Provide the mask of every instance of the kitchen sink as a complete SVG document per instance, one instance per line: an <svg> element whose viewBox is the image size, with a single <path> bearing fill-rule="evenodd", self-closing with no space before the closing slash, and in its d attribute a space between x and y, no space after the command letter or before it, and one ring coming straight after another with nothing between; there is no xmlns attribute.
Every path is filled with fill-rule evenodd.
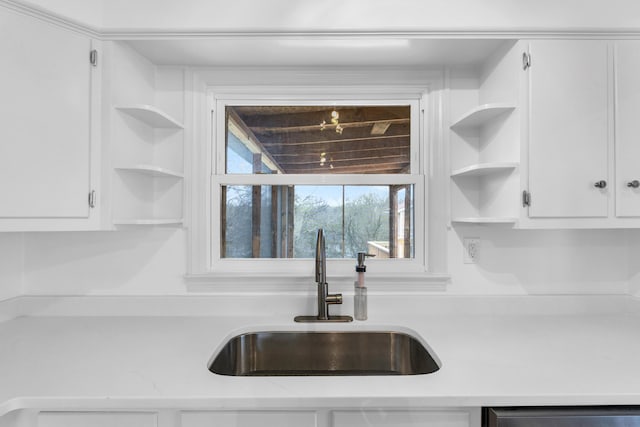
<svg viewBox="0 0 640 427"><path fill-rule="evenodd" d="M424 346L414 337L406 333L385 331L366 331L312 332L304 331L270 332L263 331L241 334L230 339L213 359L209 367L210 372L222 375L239 376L317 376L412 375L433 373L439 369L439 364Z"/></svg>

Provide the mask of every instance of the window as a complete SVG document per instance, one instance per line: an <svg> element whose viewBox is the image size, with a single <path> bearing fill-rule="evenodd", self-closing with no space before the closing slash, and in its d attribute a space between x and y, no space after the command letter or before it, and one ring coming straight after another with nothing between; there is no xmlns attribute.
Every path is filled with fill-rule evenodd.
<svg viewBox="0 0 640 427"><path fill-rule="evenodd" d="M317 230L323 227L327 242L327 256L331 258L355 258L358 252L366 252L379 258L413 258L413 185L293 185L222 185L220 233L220 258L313 258L315 254L315 239Z"/></svg>
<svg viewBox="0 0 640 427"><path fill-rule="evenodd" d="M378 270L425 272L424 241L424 166L420 160L421 117L419 99L384 100L364 99L318 100L282 99L250 99L227 96L215 100L212 137L213 157L211 179L210 265L213 271L245 271L250 268L266 272L291 271L306 272L314 255L317 228L325 229L327 253L337 274L350 274L357 251L375 253Z"/></svg>
<svg viewBox="0 0 640 427"><path fill-rule="evenodd" d="M280 175L312 174L319 175L335 174L366 175L359 178L363 185L297 185L298 177L286 178L288 185L257 185L261 177L254 177L254 185L222 185L220 233L220 258L313 258L315 246L313 240L319 228L323 228L327 237L329 258L355 258L358 252L374 253L378 258L413 258L413 185L365 185L369 174L410 174L411 113L409 105L370 106L366 105L315 106L225 105L225 174Z"/></svg>

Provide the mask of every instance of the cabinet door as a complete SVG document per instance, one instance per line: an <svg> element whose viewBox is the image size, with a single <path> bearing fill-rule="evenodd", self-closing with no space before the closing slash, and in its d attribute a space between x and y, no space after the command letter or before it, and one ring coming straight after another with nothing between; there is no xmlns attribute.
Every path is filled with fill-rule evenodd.
<svg viewBox="0 0 640 427"><path fill-rule="evenodd" d="M629 217L640 216L640 77L640 41L622 41L616 43L615 62L616 90L615 97L616 143L616 178L615 182L616 202L616 216L623 217Z"/></svg>
<svg viewBox="0 0 640 427"><path fill-rule="evenodd" d="M452 410L448 411L418 411L362 410L356 411L335 411L332 415L332 427L440 427L469 427L471 424L469 412Z"/></svg>
<svg viewBox="0 0 640 427"><path fill-rule="evenodd" d="M143 413L131 412L121 413L99 412L41 412L38 416L37 426L40 427L157 427L157 415L154 413Z"/></svg>
<svg viewBox="0 0 640 427"><path fill-rule="evenodd" d="M608 42L604 41L582 40L547 40L530 42L531 66L527 69L529 89L529 142L528 146L529 188L531 195L530 217L562 218L573 217L606 217L608 213L608 199L610 183L604 188L595 187L596 182L608 180L609 100L610 87Z"/></svg>
<svg viewBox="0 0 640 427"><path fill-rule="evenodd" d="M245 427L317 427L316 415L316 411L218 411L212 412L183 412L181 418L181 427L217 427L222 426Z"/></svg>
<svg viewBox="0 0 640 427"><path fill-rule="evenodd" d="M89 60L91 42L89 38L31 17L0 7L0 55L2 62L0 69L0 197L0 218L87 218L89 214L88 196L90 191L91 132L90 121L92 67Z"/></svg>

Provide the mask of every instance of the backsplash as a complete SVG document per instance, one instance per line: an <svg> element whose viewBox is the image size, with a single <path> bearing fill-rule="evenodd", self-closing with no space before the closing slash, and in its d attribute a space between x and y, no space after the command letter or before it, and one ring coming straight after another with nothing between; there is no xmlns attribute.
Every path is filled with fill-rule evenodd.
<svg viewBox="0 0 640 427"><path fill-rule="evenodd" d="M568 294L622 294L640 291L640 265L633 256L640 247L640 233L633 230L519 230L478 226L468 226L449 231L448 260L452 281L447 290L447 294L466 295ZM3 284L0 288L0 299L15 296L20 292L20 281L25 294L33 295L178 295L187 293L183 276L186 270L187 244L185 230L159 227L152 229L135 229L116 232L81 232L0 234L0 277ZM480 242L477 264L463 264L461 242L463 237L478 237ZM22 251L24 251L24 265L22 269Z"/></svg>
<svg viewBox="0 0 640 427"><path fill-rule="evenodd" d="M26 294L83 295L95 294L118 295L171 295L185 293L183 279L186 269L186 233L183 229L157 227L152 229L136 229L114 232L25 233L25 268L24 281Z"/></svg>
<svg viewBox="0 0 640 427"><path fill-rule="evenodd" d="M640 231L636 230L627 230L627 234L629 242L628 258L629 272L629 293L638 297L640 297Z"/></svg>
<svg viewBox="0 0 640 427"><path fill-rule="evenodd" d="M22 294L23 274L23 256L24 252L23 243L23 234L19 233L0 233L0 300L8 299Z"/></svg>
<svg viewBox="0 0 640 427"><path fill-rule="evenodd" d="M639 234L633 230L518 230L480 226L468 226L449 231L449 266L452 277L450 292L464 294L611 294L627 293L630 280L640 272L640 266L635 267L628 261L633 244L637 247ZM480 241L477 264L463 264L462 237L479 237Z"/></svg>

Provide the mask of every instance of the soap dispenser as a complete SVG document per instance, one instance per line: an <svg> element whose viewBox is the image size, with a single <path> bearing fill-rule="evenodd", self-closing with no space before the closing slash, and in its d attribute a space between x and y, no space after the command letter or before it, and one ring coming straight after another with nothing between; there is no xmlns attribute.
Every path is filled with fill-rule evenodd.
<svg viewBox="0 0 640 427"><path fill-rule="evenodd" d="M354 283L354 318L357 320L367 320L367 289L365 285L365 278L366 266L364 263L366 257L372 257L376 255L359 252L357 255L357 263L355 268L356 274L356 279Z"/></svg>

